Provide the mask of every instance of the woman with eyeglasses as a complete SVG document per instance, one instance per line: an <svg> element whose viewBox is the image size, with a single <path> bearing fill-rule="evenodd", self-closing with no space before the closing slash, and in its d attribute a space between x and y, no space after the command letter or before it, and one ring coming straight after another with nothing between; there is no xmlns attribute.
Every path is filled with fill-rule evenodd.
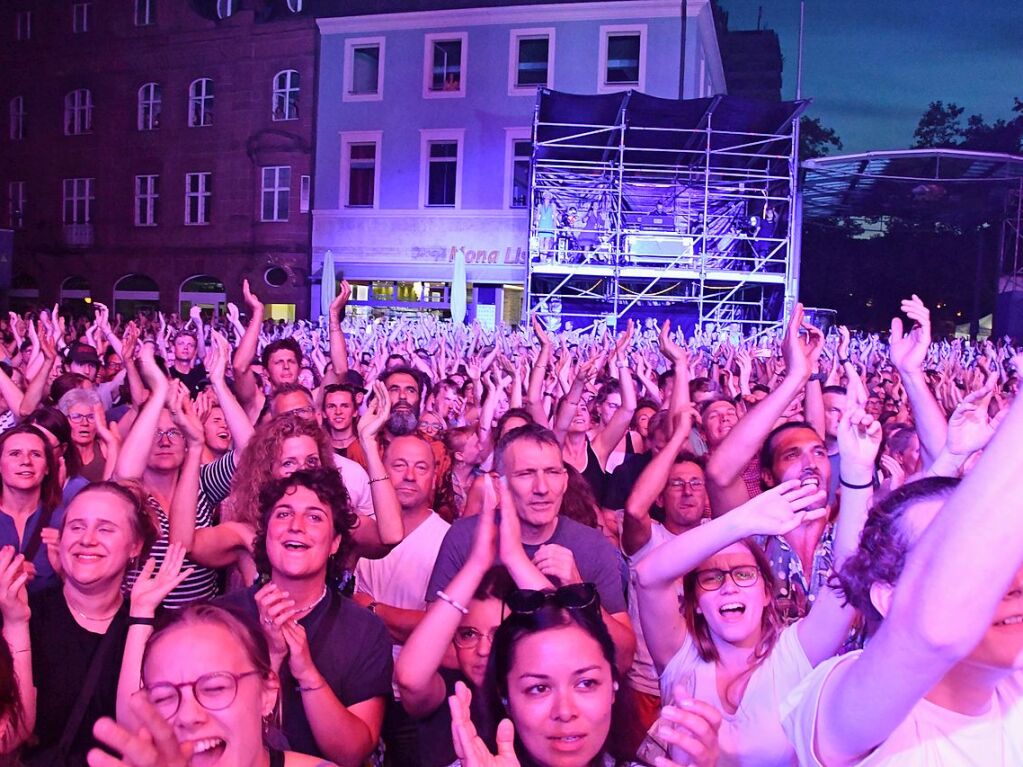
<svg viewBox="0 0 1023 767"><path fill-rule="evenodd" d="M63 395L57 405L58 409L67 417L71 427L71 448L77 455L79 465L78 474L90 482L106 480L111 477L116 463L119 441L107 426L105 416L99 396L93 390L76 388Z"/></svg>
<svg viewBox="0 0 1023 767"><path fill-rule="evenodd" d="M174 620L153 634L146 644L142 661L142 690L131 699L130 706L137 727L107 718L95 722L94 734L106 747L121 754L120 759L96 748L87 755L90 767L184 767L188 765L215 764L219 767L313 767L326 764L322 759L273 747L268 741L281 693L281 681L273 668L266 638L250 622L226 609L210 605L192 605L175 616Z"/></svg>
<svg viewBox="0 0 1023 767"><path fill-rule="evenodd" d="M649 552L636 566L640 617L647 646L661 678L661 697L673 707L684 706L693 700L707 702L724 713L720 731L720 765L796 766L796 755L781 726L780 704L816 666L836 653L848 636L855 613L833 589L822 590L807 617L784 629L779 615L770 563L753 536L783 535L826 514L826 491L813 482L793 480L781 484L723 516L689 530ZM849 409L840 423L838 436L843 490L834 549L836 567L855 551L871 495L873 463L880 443L880 425L861 410ZM676 731L661 736L673 758L684 763L685 748ZM682 581L683 606L679 612L678 579Z"/></svg>
<svg viewBox="0 0 1023 767"><path fill-rule="evenodd" d="M495 566L496 550L494 511L491 505L482 511L474 545L465 564L437 600L431 604L424 617L409 637L396 661L395 676L404 709L416 720L419 738L418 752L423 760L422 767L443 767L457 760L451 734L451 720L447 700L454 692L456 683L461 682L474 692L481 690L496 630L504 615L504 598L516 587L505 567ZM458 669L444 668L444 661L453 649ZM480 718L478 706L473 713Z"/></svg>
<svg viewBox="0 0 1023 767"><path fill-rule="evenodd" d="M253 586L220 598L221 605L237 608L260 621L270 643L271 658L280 675L284 733L293 748L328 759L344 767L359 767L377 746L387 698L391 693L392 663L391 640L381 620L340 593L336 586L343 567L342 553L358 520L348 505L346 492L336 470L318 468L295 472L262 488L259 499L260 515L254 554L263 580Z"/></svg>
<svg viewBox="0 0 1023 767"><path fill-rule="evenodd" d="M58 545L63 581L29 596L24 556L7 547L0 549L0 611L4 624L3 632L20 671L19 678L25 709L25 722L34 723L32 744L23 754L25 763L81 765L92 743L91 724L100 716L114 714L119 670L131 617L121 589L127 570L142 557L157 536L157 526L144 507L142 491L110 482L90 484L75 497L65 512Z"/></svg>
<svg viewBox="0 0 1023 767"><path fill-rule="evenodd" d="M58 465L54 452L42 431L31 424L22 424L0 434L0 546L10 546L25 559L32 578L28 584L33 593L58 582L49 560L43 534L44 529L58 527L63 513Z"/></svg>

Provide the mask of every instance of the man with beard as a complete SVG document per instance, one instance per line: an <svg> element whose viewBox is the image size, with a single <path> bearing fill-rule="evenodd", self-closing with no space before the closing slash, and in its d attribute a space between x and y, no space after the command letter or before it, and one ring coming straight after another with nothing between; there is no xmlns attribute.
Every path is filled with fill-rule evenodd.
<svg viewBox="0 0 1023 767"><path fill-rule="evenodd" d="M402 366L386 371L382 378L391 402L391 414L385 426L386 436L390 438L412 434L418 427L420 408L423 394L428 387L424 386L418 372L406 366Z"/></svg>

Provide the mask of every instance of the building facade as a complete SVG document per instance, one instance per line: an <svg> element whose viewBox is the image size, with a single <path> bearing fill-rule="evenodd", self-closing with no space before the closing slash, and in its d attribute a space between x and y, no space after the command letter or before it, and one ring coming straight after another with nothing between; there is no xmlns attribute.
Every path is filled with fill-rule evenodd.
<svg viewBox="0 0 1023 767"><path fill-rule="evenodd" d="M312 174L316 30L314 17L300 0L68 0L12 0L0 6L0 68L5 72L0 98L7 120L0 142L0 226L14 229L13 279L7 298L15 309L37 303L102 301L127 314L141 307L181 313L196 303L219 312L227 300L241 303L241 281L247 277L277 317L308 314L310 207Z"/></svg>
<svg viewBox="0 0 1023 767"><path fill-rule="evenodd" d="M495 4L490 7L403 11L393 2L385 13L319 18L320 42L312 246L312 305L319 303L316 277L329 250L337 272L355 284L355 306L396 311L447 310L456 258L465 256L470 312L485 321L519 319L529 240L528 222L531 134L538 87L581 94L610 93L631 89L666 98L710 96L726 90L710 0L690 0L684 24L675 0L611 0L607 2Z"/></svg>

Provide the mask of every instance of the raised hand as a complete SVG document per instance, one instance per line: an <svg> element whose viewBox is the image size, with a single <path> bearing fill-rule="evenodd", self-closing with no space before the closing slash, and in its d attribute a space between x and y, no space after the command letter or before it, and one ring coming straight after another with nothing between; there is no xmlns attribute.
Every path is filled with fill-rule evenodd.
<svg viewBox="0 0 1023 767"><path fill-rule="evenodd" d="M695 699L686 697L678 700L676 704L663 707L661 711L661 725L657 731L657 736L674 749L676 756L684 757L682 763L691 767L716 767L719 755L719 743L718 738L722 717L720 712L711 704ZM680 767L679 762L660 755L655 760L656 767Z"/></svg>
<svg viewBox="0 0 1023 767"><path fill-rule="evenodd" d="M551 344L550 337L540 321L538 315L533 314L531 318L533 330L541 346L550 346Z"/></svg>
<svg viewBox="0 0 1023 767"><path fill-rule="evenodd" d="M189 445L201 444L204 439L204 430L201 422L196 414L191 401L187 387L178 379L171 382L167 401L167 405L174 423L183 433L186 440Z"/></svg>
<svg viewBox="0 0 1023 767"><path fill-rule="evenodd" d="M122 339L122 359L126 362L134 359L139 337L139 329L134 321L129 321L125 327Z"/></svg>
<svg viewBox="0 0 1023 767"><path fill-rule="evenodd" d="M257 321L261 322L263 317L264 307L262 302L251 290L248 280L244 278L242 287L244 300L250 311L250 321Z"/></svg>
<svg viewBox="0 0 1023 767"><path fill-rule="evenodd" d="M819 329L804 321L804 309L802 303L797 303L794 307L781 344L782 354L786 368L786 375L807 378L812 374L823 349L824 339Z"/></svg>
<svg viewBox="0 0 1023 767"><path fill-rule="evenodd" d="M30 573L26 566L25 556L16 552L13 546L8 545L0 548L0 611L5 625L10 626L17 624L23 625L28 623L31 613L29 606L26 585L30 577Z"/></svg>
<svg viewBox="0 0 1023 767"><path fill-rule="evenodd" d="M287 655L289 648L288 644L281 630L281 626L296 615L296 604L287 592L283 591L275 584L270 582L256 592L255 596L260 622L269 643L272 657L278 662Z"/></svg>
<svg viewBox="0 0 1023 767"><path fill-rule="evenodd" d="M90 767L188 767L194 748L194 742L187 740L180 744L172 727L154 707L144 691L140 690L129 698L129 706L136 721L143 725L134 733L107 717L100 718L93 727L93 733L97 740L106 747L121 754L120 759L97 748L90 750L86 758Z"/></svg>
<svg viewBox="0 0 1023 767"><path fill-rule="evenodd" d="M371 396L366 413L359 419L358 428L359 441L372 442L388 420L391 408L390 395L382 381L377 380L372 383Z"/></svg>
<svg viewBox="0 0 1023 767"><path fill-rule="evenodd" d="M151 618L163 600L193 572L193 568L182 569L185 556L185 549L181 544L173 543L168 546L164 560L157 570L155 558L149 558L141 570L133 585L130 596L130 616L135 617Z"/></svg>
<svg viewBox="0 0 1023 767"><path fill-rule="evenodd" d="M341 313L350 299L352 292L352 287L346 280L342 280L339 285L338 293L331 303L329 309L330 314L328 319L332 322L339 322L341 317Z"/></svg>
<svg viewBox="0 0 1023 767"><path fill-rule="evenodd" d="M902 319L898 317L892 319L890 330L889 351L892 362L902 373L921 371L931 342L931 332L929 311L920 298L915 294L910 299L902 300L901 309L916 325L909 333L905 333Z"/></svg>
<svg viewBox="0 0 1023 767"><path fill-rule="evenodd" d="M510 720L504 719L499 724L496 737L497 755L492 754L479 736L475 727L471 720L470 711L472 696L467 686L459 680L455 687L455 694L448 699L452 721L452 735L455 751L461 762L462 767L519 767L519 762L515 753L514 742L514 727Z"/></svg>
<svg viewBox="0 0 1023 767"><path fill-rule="evenodd" d="M848 407L840 419L837 434L837 441L839 450L842 475L846 480L859 484L868 482L872 479L875 462L881 444L882 434L881 424L871 416L865 413L861 407ZM856 471L857 477L849 474L850 470Z"/></svg>
<svg viewBox="0 0 1023 767"><path fill-rule="evenodd" d="M745 535L784 535L805 523L823 518L828 512L825 503L827 496L827 489L812 484L802 485L799 480L789 480L757 496L731 512L741 524Z"/></svg>
<svg viewBox="0 0 1023 767"><path fill-rule="evenodd" d="M992 373L982 388L970 393L956 405L949 420L947 436L947 449L954 455L965 457L985 447L993 435L995 430L988 416L988 406L992 398L997 381L997 373Z"/></svg>
<svg viewBox="0 0 1023 767"><path fill-rule="evenodd" d="M534 564L540 572L560 585L566 585L582 583L583 579L578 570L572 551L565 547L555 544L546 544L539 547L532 560Z"/></svg>

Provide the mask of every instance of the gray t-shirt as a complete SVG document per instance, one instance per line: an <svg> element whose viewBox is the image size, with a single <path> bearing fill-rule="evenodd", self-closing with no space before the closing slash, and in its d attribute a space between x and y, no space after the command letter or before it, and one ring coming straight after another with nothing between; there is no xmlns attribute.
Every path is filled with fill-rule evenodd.
<svg viewBox="0 0 1023 767"><path fill-rule="evenodd" d="M554 533L544 544L557 544L570 550L574 555L576 566L584 581L593 583L599 593L602 606L611 614L626 612L625 590L627 585L623 577L623 561L620 554L599 531L564 517L560 517ZM437 590L444 590L464 564L472 547L478 523L478 516L455 520L442 542L427 589L426 598L428 602L435 601ZM529 557L533 558L542 544L527 545L522 546Z"/></svg>

